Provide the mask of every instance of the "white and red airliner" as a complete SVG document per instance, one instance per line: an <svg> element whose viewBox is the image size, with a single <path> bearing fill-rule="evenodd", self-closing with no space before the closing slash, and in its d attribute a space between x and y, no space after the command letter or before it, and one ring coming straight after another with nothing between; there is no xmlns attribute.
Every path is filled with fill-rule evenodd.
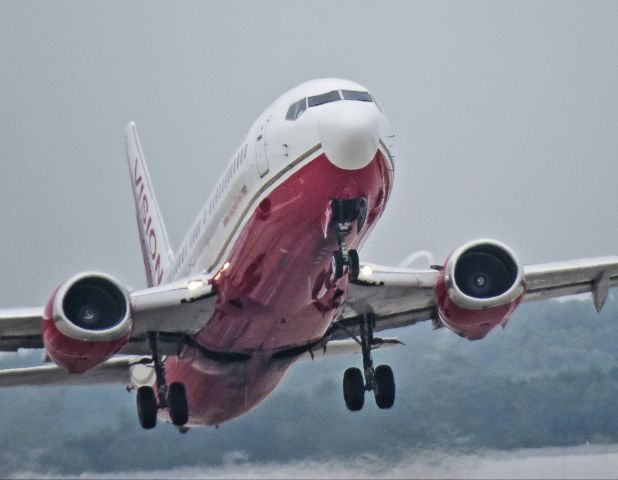
<svg viewBox="0 0 618 480"><path fill-rule="evenodd" d="M505 324L520 302L590 292L597 311L603 307L611 287L618 285L618 256L539 265L522 265L511 248L490 238L472 241L456 248L443 264L424 269L383 266L359 261L358 252L388 204L396 169L389 149L394 139L386 116L369 89L345 79L319 79L302 84L281 96L260 115L236 150L218 184L176 251L171 248L133 122L126 130L127 154L148 288L130 292L120 281L104 273L84 272L65 280L53 291L45 307L0 310L0 349L45 348L47 365L0 371L0 386L121 383L136 391L139 422L145 429L154 427L159 416L184 431L191 425L215 425L250 411L270 394L293 363L302 358L361 351L364 368L348 368L343 375L343 397L349 410L362 409L366 392L373 392L378 408L391 408L395 399L395 381L389 365L373 366L372 349L399 344L395 338L378 338L377 332L430 320L435 328L445 327L470 340L481 339L497 326Z"/></svg>

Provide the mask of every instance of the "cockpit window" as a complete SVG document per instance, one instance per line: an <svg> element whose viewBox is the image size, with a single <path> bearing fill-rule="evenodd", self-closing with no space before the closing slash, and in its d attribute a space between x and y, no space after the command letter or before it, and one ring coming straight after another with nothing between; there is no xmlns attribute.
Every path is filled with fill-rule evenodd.
<svg viewBox="0 0 618 480"><path fill-rule="evenodd" d="M295 120L306 110L307 106L306 98L303 98L290 106L286 115L286 120Z"/></svg>
<svg viewBox="0 0 618 480"><path fill-rule="evenodd" d="M326 103L335 102L341 100L346 100L366 102L372 102L381 110L374 97L366 91L344 90L332 90L334 91L302 99L289 106L286 116L286 120L295 120L308 108L318 106Z"/></svg>
<svg viewBox="0 0 618 480"><path fill-rule="evenodd" d="M379 104L373 95L370 94L370 96L373 102L381 112L383 111Z"/></svg>
<svg viewBox="0 0 618 480"><path fill-rule="evenodd" d="M308 106L311 107L317 106L323 104L340 100L341 98L338 90L335 90L324 94L308 97Z"/></svg>
<svg viewBox="0 0 618 480"><path fill-rule="evenodd" d="M372 99L368 92L362 91L342 90L343 100L351 100L367 102L372 102Z"/></svg>

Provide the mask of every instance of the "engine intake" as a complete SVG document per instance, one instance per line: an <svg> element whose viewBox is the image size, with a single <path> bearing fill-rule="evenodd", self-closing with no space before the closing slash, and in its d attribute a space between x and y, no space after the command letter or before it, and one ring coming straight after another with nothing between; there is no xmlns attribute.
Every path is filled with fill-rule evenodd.
<svg viewBox="0 0 618 480"><path fill-rule="evenodd" d="M481 244L470 248L461 255L455 264L454 275L454 282L461 292L471 297L484 299L499 296L508 291L517 280L518 266L512 256L506 251L492 244Z"/></svg>
<svg viewBox="0 0 618 480"><path fill-rule="evenodd" d="M130 332L132 325L129 296L125 288L116 280L110 276L100 273L82 273L68 280L58 289L53 302L53 319L57 327L62 333L71 338L84 341L109 341L124 337Z"/></svg>
<svg viewBox="0 0 618 480"><path fill-rule="evenodd" d="M73 373L82 373L100 364L118 352L128 341L132 328L131 308L129 295L125 288L114 278L105 274L93 272L85 272L77 275L67 280L53 293L46 306L43 318L43 341L49 357L58 365Z"/></svg>
<svg viewBox="0 0 618 480"><path fill-rule="evenodd" d="M119 323L126 317L127 309L127 303L123 291L104 277L86 277L70 286L62 302L62 309L67 319L76 326L87 330L102 331L113 327Z"/></svg>
<svg viewBox="0 0 618 480"><path fill-rule="evenodd" d="M493 240L477 240L463 245L454 251L449 257L436 283L435 291L438 314L443 324L456 333L471 340L477 340L486 336L488 332L500 324L504 324L520 303L524 293L523 269L514 253L505 245Z"/></svg>
<svg viewBox="0 0 618 480"><path fill-rule="evenodd" d="M478 240L466 244L455 250L448 260L444 270L444 277L448 293L453 302L463 308L477 310L491 308L509 303L519 298L524 291L523 278L523 269L513 251L505 245L493 240Z"/></svg>

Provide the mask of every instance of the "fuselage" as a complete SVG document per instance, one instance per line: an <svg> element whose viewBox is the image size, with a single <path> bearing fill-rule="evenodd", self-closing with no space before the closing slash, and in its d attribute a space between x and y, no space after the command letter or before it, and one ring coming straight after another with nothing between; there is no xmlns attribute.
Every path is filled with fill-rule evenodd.
<svg viewBox="0 0 618 480"><path fill-rule="evenodd" d="M393 136L386 116L367 89L353 82L339 79L321 79L305 83L284 94L265 110L249 129L208 201L191 227L165 277L167 282L199 272L208 272L219 297L214 315L178 356L169 357L166 362L168 381L183 381L187 389L191 424L218 424L248 411L265 398L276 386L297 356L325 335L346 295L347 276L338 279L332 274L331 255L338 247L337 237L331 226L331 199L348 200L362 198L366 203L366 221L355 225L347 239L349 248L359 249L381 215L391 192L394 170L390 150Z"/></svg>

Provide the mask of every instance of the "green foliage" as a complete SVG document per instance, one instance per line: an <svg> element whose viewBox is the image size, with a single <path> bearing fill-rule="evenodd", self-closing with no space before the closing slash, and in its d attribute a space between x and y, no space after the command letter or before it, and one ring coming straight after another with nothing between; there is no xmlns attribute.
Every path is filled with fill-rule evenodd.
<svg viewBox="0 0 618 480"><path fill-rule="evenodd" d="M387 458L405 450L465 451L481 448L502 449L618 442L618 415L615 410L618 393L617 331L618 304L610 301L601 317L595 314L588 302L525 304L504 331L494 332L484 341L468 342L443 329L433 333L425 324L405 330L405 347L375 352L376 361L393 365L397 382L397 399L392 410L379 411L369 396L362 412L350 413L345 408L341 392L341 374L346 367L361 362L357 356L297 364L276 392L252 413L214 429L197 428L182 436L165 423L153 431L142 431L136 419L134 397L118 387L70 388L25 388L0 390L0 474L7 475L28 465L36 472L73 474L85 471L109 472L218 464L229 460L231 452L245 452L251 460L259 462L307 458L355 455L371 452ZM28 364L38 358L38 354L21 360ZM14 357L3 361L3 368L15 362Z"/></svg>

